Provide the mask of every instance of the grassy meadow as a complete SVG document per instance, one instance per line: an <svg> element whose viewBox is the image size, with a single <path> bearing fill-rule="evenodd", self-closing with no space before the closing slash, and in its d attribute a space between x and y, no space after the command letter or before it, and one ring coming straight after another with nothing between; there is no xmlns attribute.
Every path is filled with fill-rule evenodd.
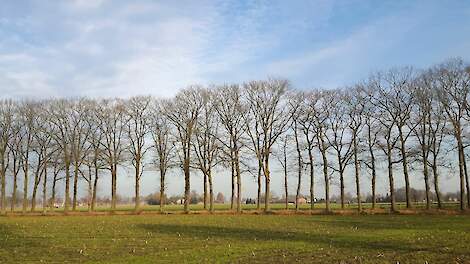
<svg viewBox="0 0 470 264"><path fill-rule="evenodd" d="M447 215L429 214L400 215L396 214L362 215L252 214L173 214L165 215L144 213L140 215L92 215L82 214L67 216L58 215L48 216L12 216L0 217L0 263L28 262L113 263L297 263L470 263L470 215L466 214Z"/></svg>

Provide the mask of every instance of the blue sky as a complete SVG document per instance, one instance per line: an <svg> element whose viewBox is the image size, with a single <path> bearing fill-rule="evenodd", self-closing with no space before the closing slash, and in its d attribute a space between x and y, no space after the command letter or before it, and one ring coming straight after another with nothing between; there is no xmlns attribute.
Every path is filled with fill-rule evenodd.
<svg viewBox="0 0 470 264"><path fill-rule="evenodd" d="M114 1L108 0L30 1L4 0L0 7L0 89L3 97L97 96L131 96L137 94L152 94L160 96L171 96L179 89L195 83L204 84L246 81L270 76L288 78L295 88L306 89L316 87L331 88L348 85L365 78L371 71L406 65L425 67L455 56L470 60L470 1L222 1Z"/></svg>

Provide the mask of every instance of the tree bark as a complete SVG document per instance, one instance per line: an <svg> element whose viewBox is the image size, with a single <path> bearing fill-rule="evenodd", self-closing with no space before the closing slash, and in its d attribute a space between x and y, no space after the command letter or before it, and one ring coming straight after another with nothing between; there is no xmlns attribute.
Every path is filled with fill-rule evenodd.
<svg viewBox="0 0 470 264"><path fill-rule="evenodd" d="M302 157L300 147L297 130L297 126L295 126L294 131L294 139L295 137L297 155L298 169L298 180L295 201L295 210L298 211L299 209L299 203L298 203L300 196L301 186L302 168L303 170Z"/></svg>
<svg viewBox="0 0 470 264"><path fill-rule="evenodd" d="M265 212L269 212L270 210L270 178L269 161L269 157L266 153L265 155L264 166L265 184Z"/></svg>
<svg viewBox="0 0 470 264"><path fill-rule="evenodd" d="M389 186L390 192L391 206L391 210L392 212L396 212L395 201L394 184L393 173L392 151L392 149L389 143L386 144L388 144L387 149L387 154L388 168Z"/></svg>
<svg viewBox="0 0 470 264"><path fill-rule="evenodd" d="M214 200L213 189L212 174L210 168L208 172L209 191L209 210L212 214L214 211Z"/></svg>
<svg viewBox="0 0 470 264"><path fill-rule="evenodd" d="M77 204L78 184L79 170L79 166L78 161L75 161L74 164L74 172L73 189L73 196L72 207L72 211L76 211Z"/></svg>
<svg viewBox="0 0 470 264"><path fill-rule="evenodd" d="M464 164L465 156L464 158L463 144L460 136L460 132L456 137L458 146L459 166L460 189L460 208L461 210L465 210L466 206L464 200L465 202L465 171Z"/></svg>
<svg viewBox="0 0 470 264"><path fill-rule="evenodd" d="M235 171L237 179L237 211L239 214L242 210L241 202L242 196L241 192L242 190L241 174L240 170L239 153L237 147L235 143Z"/></svg>
<svg viewBox="0 0 470 264"><path fill-rule="evenodd" d="M189 213L190 209L189 210L190 200L190 165L189 154L187 154L187 156L185 160L184 161L184 165L185 185L185 192L184 211L185 213Z"/></svg>
<svg viewBox="0 0 470 264"><path fill-rule="evenodd" d="M136 160L135 173L135 209L134 207L135 212L137 212L139 211L140 203L140 161L141 163L140 158L137 158Z"/></svg>
<svg viewBox="0 0 470 264"><path fill-rule="evenodd" d="M262 175L262 169L263 164L262 164L261 160L258 160L258 174L257 183L258 187L257 192L257 210L260 210L261 208L261 202L260 204L261 199L261 195Z"/></svg>
<svg viewBox="0 0 470 264"><path fill-rule="evenodd" d="M315 203L314 192L314 160L312 150L309 146L308 152L309 158L309 163L310 181L310 209L313 210L314 208Z"/></svg>
<svg viewBox="0 0 470 264"><path fill-rule="evenodd" d="M47 165L45 165L44 172L43 188L42 207L42 211L43 215L45 215L47 210Z"/></svg>
<svg viewBox="0 0 470 264"><path fill-rule="evenodd" d="M160 212L163 212L164 210L165 200L165 194L164 196L165 189L165 170L160 165Z"/></svg>
<svg viewBox="0 0 470 264"><path fill-rule="evenodd" d="M233 150L231 150L231 158L230 156L231 162L231 185L232 183L231 190L231 202L230 209L232 210L234 209L235 197L235 172L233 154Z"/></svg>
<svg viewBox="0 0 470 264"><path fill-rule="evenodd" d="M11 212L14 212L16 204L17 187L17 175L16 171L14 171L13 186L11 202Z"/></svg>
<svg viewBox="0 0 470 264"><path fill-rule="evenodd" d="M438 207L440 210L442 207L441 196L439 188L439 183L438 179L439 177L438 173L437 158L435 155L433 158L433 162L432 166L434 182L434 188L436 195Z"/></svg>
<svg viewBox="0 0 470 264"><path fill-rule="evenodd" d="M99 176L99 170L96 163L94 165L94 173L95 175L93 185L93 189L91 205L91 211L95 211L96 206L97 192L97 188Z"/></svg>
<svg viewBox="0 0 470 264"><path fill-rule="evenodd" d="M405 181L406 207L411 208L412 206L411 201L410 190L410 186L408 168L406 150L406 144L401 126L399 126L399 127L400 149L402 158L402 162L403 170Z"/></svg>
<svg viewBox="0 0 470 264"><path fill-rule="evenodd" d="M353 150L355 170L356 190L356 194L358 207L358 211L361 212L362 210L362 201L360 187L360 182L359 167L358 152L357 135L356 137L357 133L355 130L353 138Z"/></svg>
<svg viewBox="0 0 470 264"><path fill-rule="evenodd" d="M28 206L28 165L29 167L28 161L25 161L24 168L24 173L23 192L23 202L22 213L25 214Z"/></svg>
<svg viewBox="0 0 470 264"><path fill-rule="evenodd" d="M5 173L6 169L5 160L4 154L2 154L1 161L0 175L1 179L1 213L2 215L5 214L6 210L6 177Z"/></svg>
<svg viewBox="0 0 470 264"><path fill-rule="evenodd" d="M117 199L116 195L116 191L117 171L117 167L114 163L111 167L111 175L112 179L111 190L112 201L111 202L111 212L114 212L116 208Z"/></svg>
<svg viewBox="0 0 470 264"><path fill-rule="evenodd" d="M208 187L207 184L208 186L208 178L206 174L204 172L203 175L203 179L204 183L203 190L203 206L204 210L207 210Z"/></svg>

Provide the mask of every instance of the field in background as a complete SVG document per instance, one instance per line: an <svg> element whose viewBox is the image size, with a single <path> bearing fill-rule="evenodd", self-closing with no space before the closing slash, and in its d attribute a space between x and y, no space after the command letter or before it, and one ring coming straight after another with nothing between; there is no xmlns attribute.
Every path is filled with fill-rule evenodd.
<svg viewBox="0 0 470 264"><path fill-rule="evenodd" d="M69 262L73 263L84 262L128 263L142 262L183 263L231 262L250 263L264 262L279 263L398 263L470 263L470 215L357 215L351 216L313 215L182 215L173 215L49 216L0 217L0 262Z"/></svg>
<svg viewBox="0 0 470 264"><path fill-rule="evenodd" d="M164 209L166 213L174 213L183 212L184 208L183 205L165 205ZM153 212L158 213L160 209L159 205L141 205L140 210L147 213L151 213ZM134 211L134 207L133 203L128 205L118 205L116 211L124 213L131 213ZM214 204L215 211L220 213L225 211L230 212L230 204L224 203L226 204ZM390 203L376 203L377 212L387 212L390 208ZM443 203L443 209L456 210L458 214L459 204L455 202L451 203ZM252 212L257 210L256 204L242 204L242 209L247 212ZM194 212L201 212L205 211L202 204L190 204L190 210ZM271 210L276 211L285 210L285 204L279 203L271 204ZM325 203L318 203L314 205L314 212L321 213L325 208ZM95 212L110 212L110 205L101 205L96 208ZM357 210L357 204L345 204L345 211L353 212ZM415 203L413 206L413 210L421 211L425 209L425 203ZM310 211L310 204L300 204L299 210L306 213L306 212ZM333 210L341 210L341 205L338 203L331 203L329 207ZM406 203L397 203L397 210L406 210ZM79 212L87 212L88 210L87 206L80 206L75 209ZM52 209L48 208L48 212L54 212L59 213L63 212L63 208L56 208ZM371 209L372 203L362 203L364 210ZM15 209L15 214L21 213L21 207L19 206ZM289 204L289 210L295 210L295 204ZM36 210L37 213L42 213L42 208L40 205ZM437 205L433 205L432 209L437 209ZM261 211L264 207L264 204L261 205ZM31 213L28 209L27 214ZM11 214L9 211L6 212Z"/></svg>

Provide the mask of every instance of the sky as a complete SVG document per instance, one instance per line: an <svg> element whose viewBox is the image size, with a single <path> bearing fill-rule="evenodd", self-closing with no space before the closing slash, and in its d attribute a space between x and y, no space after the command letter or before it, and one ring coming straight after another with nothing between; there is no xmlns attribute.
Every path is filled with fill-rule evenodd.
<svg viewBox="0 0 470 264"><path fill-rule="evenodd" d="M226 1L66 0L42 1L38 0L3 0L0 5L0 97L22 98L77 97L129 97L135 95L152 95L171 98L178 90L193 84L219 84L277 77L289 79L293 87L299 89L346 87L366 78L373 71L408 65L424 68L452 57L460 57L470 61L470 1L373 1L355 0L333 1ZM152 176L147 176L144 193L156 189ZM170 186L171 192L179 193L180 183ZM130 195L132 190L125 190L124 180L120 191ZM273 185L280 189L281 183L274 181ZM255 189L247 189L248 194L255 193ZM227 194L230 190L220 185Z"/></svg>

